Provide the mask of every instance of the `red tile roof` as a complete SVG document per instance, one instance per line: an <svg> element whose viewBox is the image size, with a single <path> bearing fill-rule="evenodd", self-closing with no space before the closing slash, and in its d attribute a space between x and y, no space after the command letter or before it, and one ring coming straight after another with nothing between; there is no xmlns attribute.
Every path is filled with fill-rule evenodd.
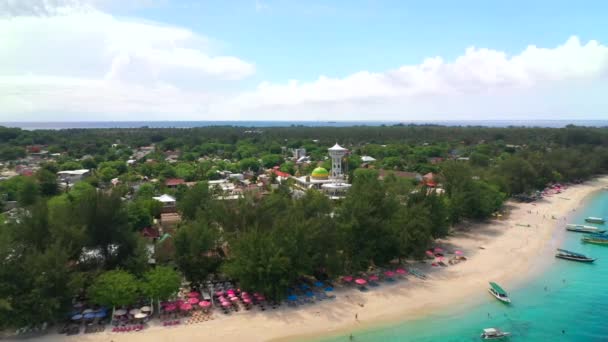
<svg viewBox="0 0 608 342"><path fill-rule="evenodd" d="M165 181L165 185L168 186L176 186L181 184L185 184L186 183L184 179L172 178L173 179L168 179Z"/></svg>

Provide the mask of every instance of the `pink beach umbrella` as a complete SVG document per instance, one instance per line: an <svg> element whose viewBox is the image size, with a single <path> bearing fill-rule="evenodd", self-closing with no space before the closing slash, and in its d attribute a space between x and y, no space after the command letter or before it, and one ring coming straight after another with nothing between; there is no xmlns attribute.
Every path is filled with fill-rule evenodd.
<svg viewBox="0 0 608 342"><path fill-rule="evenodd" d="M430 258L434 257L434 253L431 251L426 251L425 254L430 257L432 257Z"/></svg>
<svg viewBox="0 0 608 342"><path fill-rule="evenodd" d="M198 303L199 301L199 299L195 298L190 298L188 301L188 303L193 305Z"/></svg>
<svg viewBox="0 0 608 342"><path fill-rule="evenodd" d="M211 302L207 301L202 301L198 303L199 306L203 308L207 308L211 306Z"/></svg>
<svg viewBox="0 0 608 342"><path fill-rule="evenodd" d="M239 298L235 296L236 297L230 297L230 301L235 302L239 300Z"/></svg>
<svg viewBox="0 0 608 342"><path fill-rule="evenodd" d="M244 303L249 304L252 302L250 298L244 298L243 301Z"/></svg>
<svg viewBox="0 0 608 342"><path fill-rule="evenodd" d="M372 275L368 277L369 281L378 281L379 279L379 277L375 275Z"/></svg>
<svg viewBox="0 0 608 342"><path fill-rule="evenodd" d="M198 298L200 295L200 293L193 291L187 294L189 295L186 295L190 298Z"/></svg>
<svg viewBox="0 0 608 342"><path fill-rule="evenodd" d="M222 291L218 291L214 294L217 296L218 296L218 297L223 295L225 293Z"/></svg>
<svg viewBox="0 0 608 342"><path fill-rule="evenodd" d="M437 246L434 250L435 253L443 253L443 249L438 247Z"/></svg>
<svg viewBox="0 0 608 342"><path fill-rule="evenodd" d="M367 284L367 281L365 279L359 278L355 280L355 283L359 285L363 285Z"/></svg>
<svg viewBox="0 0 608 342"><path fill-rule="evenodd" d="M220 304L224 307L228 307L232 305L230 302L223 302Z"/></svg>
<svg viewBox="0 0 608 342"><path fill-rule="evenodd" d="M396 273L402 275L407 274L407 271L406 270L402 268L399 268L395 270Z"/></svg>
<svg viewBox="0 0 608 342"><path fill-rule="evenodd" d="M193 308L191 304L187 303L183 303L185 304L180 305L180 310L184 311L188 311L192 309Z"/></svg>
<svg viewBox="0 0 608 342"><path fill-rule="evenodd" d="M170 312L175 311L177 308L178 307L174 304L170 304L165 307L165 311Z"/></svg>
<svg viewBox="0 0 608 342"><path fill-rule="evenodd" d="M341 279L346 282L351 282L353 281L353 277L351 276L345 276Z"/></svg>
<svg viewBox="0 0 608 342"><path fill-rule="evenodd" d="M463 252L459 250L458 250L453 253L456 255L463 255Z"/></svg>
<svg viewBox="0 0 608 342"><path fill-rule="evenodd" d="M394 272L389 270L389 271L384 272L385 275L390 278L391 277L393 277L395 273Z"/></svg>
<svg viewBox="0 0 608 342"><path fill-rule="evenodd" d="M265 301L265 297L262 295L261 295L257 297L257 300L260 301Z"/></svg>

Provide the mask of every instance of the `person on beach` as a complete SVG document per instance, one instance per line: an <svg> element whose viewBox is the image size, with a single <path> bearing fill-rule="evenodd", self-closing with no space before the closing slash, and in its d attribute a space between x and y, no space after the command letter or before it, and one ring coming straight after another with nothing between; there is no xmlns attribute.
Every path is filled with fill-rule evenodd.
<svg viewBox="0 0 608 342"><path fill-rule="evenodd" d="M356 313L355 316L355 320L358 321L358 313Z"/></svg>

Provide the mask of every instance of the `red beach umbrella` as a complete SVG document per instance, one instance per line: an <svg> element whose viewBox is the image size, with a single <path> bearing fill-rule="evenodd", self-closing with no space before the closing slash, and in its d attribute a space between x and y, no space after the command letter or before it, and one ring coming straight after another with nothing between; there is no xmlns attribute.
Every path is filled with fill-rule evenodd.
<svg viewBox="0 0 608 342"><path fill-rule="evenodd" d="M180 305L180 310L184 311L188 311L192 309L193 308L191 304L187 303L183 303L185 304Z"/></svg>
<svg viewBox="0 0 608 342"><path fill-rule="evenodd" d="M205 308L207 308L211 306L211 302L207 301L202 301L198 303L199 306Z"/></svg>
<svg viewBox="0 0 608 342"><path fill-rule="evenodd" d="M188 303L193 305L198 303L199 301L199 299L195 298L190 298L188 301Z"/></svg>
<svg viewBox="0 0 608 342"><path fill-rule="evenodd" d="M406 270L402 268L399 268L394 271L398 274L404 275L402 274L407 274L407 271Z"/></svg>

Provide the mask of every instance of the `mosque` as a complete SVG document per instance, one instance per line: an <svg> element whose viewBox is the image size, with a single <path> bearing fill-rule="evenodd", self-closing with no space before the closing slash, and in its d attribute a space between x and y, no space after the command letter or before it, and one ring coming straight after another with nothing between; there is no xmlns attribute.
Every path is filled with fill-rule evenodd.
<svg viewBox="0 0 608 342"><path fill-rule="evenodd" d="M296 178L297 184L307 189L315 188L324 192L331 198L342 198L351 185L346 182L346 178L343 172L343 157L347 154L348 150L342 147L336 143L334 146L328 149L328 153L331 160L331 170L329 171L322 167L315 168L309 176L305 176Z"/></svg>

